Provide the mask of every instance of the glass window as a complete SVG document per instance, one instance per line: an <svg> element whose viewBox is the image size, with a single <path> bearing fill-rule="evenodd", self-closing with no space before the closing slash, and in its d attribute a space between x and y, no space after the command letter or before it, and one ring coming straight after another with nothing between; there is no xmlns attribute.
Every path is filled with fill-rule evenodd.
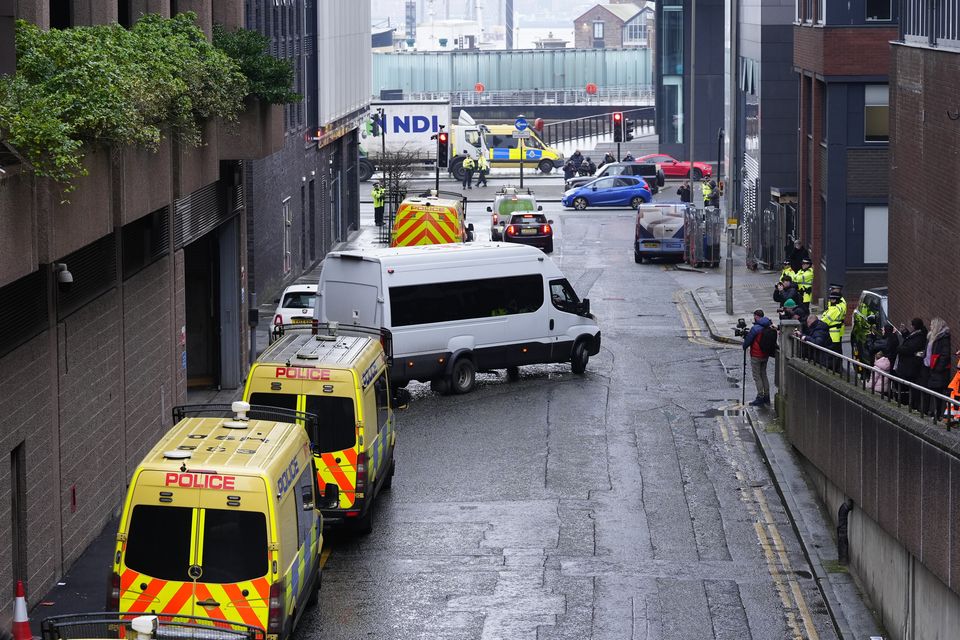
<svg viewBox="0 0 960 640"><path fill-rule="evenodd" d="M475 130L467 130L464 136L464 138L469 145L476 147L480 147L480 136L479 131Z"/></svg>
<svg viewBox="0 0 960 640"><path fill-rule="evenodd" d="M572 287L566 279L552 280L550 283L551 301L554 307L562 311L576 313L581 302Z"/></svg>
<svg viewBox="0 0 960 640"><path fill-rule="evenodd" d="M865 85L865 142L888 142L889 136L888 85Z"/></svg>
<svg viewBox="0 0 960 640"><path fill-rule="evenodd" d="M888 206L864 206L864 264L884 264L888 262Z"/></svg>
<svg viewBox="0 0 960 640"><path fill-rule="evenodd" d="M520 198L515 200L511 198L507 198L500 201L497 207L497 210L500 215L504 215L519 211L534 211L535 207L533 201L527 198Z"/></svg>
<svg viewBox="0 0 960 640"><path fill-rule="evenodd" d="M293 394L260 392L251 394L249 401L250 405L258 406L273 407L293 410L297 410L297 395Z"/></svg>
<svg viewBox="0 0 960 640"><path fill-rule="evenodd" d="M183 581L190 580L187 572L190 565L190 554L192 534L192 509L188 507L145 505L137 505L133 509L128 530L128 538L125 555L125 563L128 568L151 577L164 580Z"/></svg>
<svg viewBox="0 0 960 640"><path fill-rule="evenodd" d="M373 384L377 409L379 431L382 431L388 421L389 415L389 394L385 369L376 379Z"/></svg>
<svg viewBox="0 0 960 640"><path fill-rule="evenodd" d="M821 24L825 23L826 13L826 0L818 0L817 22Z"/></svg>
<svg viewBox="0 0 960 640"><path fill-rule="evenodd" d="M814 13L814 0L805 0L805 10L804 17L806 22L812 22Z"/></svg>
<svg viewBox="0 0 960 640"><path fill-rule="evenodd" d="M600 189L606 189L614 187L616 178L609 177L611 178L604 178L596 180L590 186Z"/></svg>
<svg viewBox="0 0 960 640"><path fill-rule="evenodd" d="M593 21L593 36L595 40L602 40L604 37L604 23L601 21Z"/></svg>
<svg viewBox="0 0 960 640"><path fill-rule="evenodd" d="M663 23L662 27L663 41L660 46L662 61L662 72L666 75L682 75L684 71L684 38L683 7L663 7L662 19Z"/></svg>
<svg viewBox="0 0 960 640"><path fill-rule="evenodd" d="M525 147L535 149L543 149L542 143L536 138L531 136L531 137L526 139L524 142Z"/></svg>
<svg viewBox="0 0 960 640"><path fill-rule="evenodd" d="M600 176L613 176L623 174L627 166L624 165L610 165L605 167Z"/></svg>
<svg viewBox="0 0 960 640"><path fill-rule="evenodd" d="M285 295L281 305L284 308L302 309L309 308L313 309L315 302L316 294L308 292L292 292Z"/></svg>
<svg viewBox="0 0 960 640"><path fill-rule="evenodd" d="M353 398L344 397L306 395L306 412L315 414L320 417L318 442L314 443L318 446L321 453L330 453L352 448L356 442L356 421Z"/></svg>
<svg viewBox="0 0 960 640"><path fill-rule="evenodd" d="M266 575L268 571L268 544L265 515L260 512L213 509L208 508L203 510L205 515L203 532L202 581L212 583L235 583L254 579Z"/></svg>
<svg viewBox="0 0 960 640"><path fill-rule="evenodd" d="M390 289L392 323L394 327L445 322L502 315L530 313L542 307L544 297L542 277L538 274L396 287Z"/></svg>
<svg viewBox="0 0 960 640"><path fill-rule="evenodd" d="M543 214L529 214L513 215L510 222L512 224L547 224L547 217Z"/></svg>

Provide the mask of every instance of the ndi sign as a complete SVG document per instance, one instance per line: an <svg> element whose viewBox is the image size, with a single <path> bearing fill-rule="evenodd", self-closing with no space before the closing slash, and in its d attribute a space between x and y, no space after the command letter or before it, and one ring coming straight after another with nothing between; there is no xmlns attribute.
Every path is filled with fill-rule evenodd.
<svg viewBox="0 0 960 640"><path fill-rule="evenodd" d="M386 130L388 134L413 133L421 133L428 132L435 133L439 131L439 115L434 115L430 116L416 115L413 116L408 115L404 116L395 116L388 118L392 123L392 127L387 129L379 116L374 116L375 121L382 129Z"/></svg>

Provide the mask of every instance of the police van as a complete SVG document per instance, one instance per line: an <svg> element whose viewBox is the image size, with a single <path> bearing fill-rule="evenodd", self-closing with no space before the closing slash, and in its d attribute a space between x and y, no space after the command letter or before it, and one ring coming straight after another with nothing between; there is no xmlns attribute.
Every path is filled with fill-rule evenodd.
<svg viewBox="0 0 960 640"><path fill-rule="evenodd" d="M322 416L314 445L315 462L320 485L332 484L338 487L339 502L322 510L326 526L347 525L364 535L372 530L376 499L380 492L391 488L395 467L394 454L396 434L388 376L389 335L376 328L348 327L350 336L340 332L336 326L317 326L310 330L297 325L275 327L276 341L262 353L249 372L243 398L252 404L279 407Z"/></svg>
<svg viewBox="0 0 960 640"><path fill-rule="evenodd" d="M296 412L251 407L246 402L235 402L231 409L224 405L200 405L174 408L175 425L149 452L135 470L125 499L117 535L108 608L126 614L148 613L197 616L227 620L265 629L269 640L288 639L307 606L316 603L321 581L322 516L316 501L320 494L307 430L316 430L316 417ZM335 485L325 488L330 501L337 496Z"/></svg>
<svg viewBox="0 0 960 640"><path fill-rule="evenodd" d="M570 362L574 373L583 374L589 358L600 350L600 330L586 299L581 300L555 264L536 247L509 243L476 243L468 245L440 245L330 252L325 259L319 282L315 317L319 321L382 327L391 332L393 349L391 384L402 386L412 380L429 381L438 392L467 393L473 389L476 371L503 369L515 380L521 365Z"/></svg>
<svg viewBox="0 0 960 640"><path fill-rule="evenodd" d="M417 196L404 199L399 206L392 223L390 247L473 241L474 225L466 223L466 198L456 193L431 191Z"/></svg>

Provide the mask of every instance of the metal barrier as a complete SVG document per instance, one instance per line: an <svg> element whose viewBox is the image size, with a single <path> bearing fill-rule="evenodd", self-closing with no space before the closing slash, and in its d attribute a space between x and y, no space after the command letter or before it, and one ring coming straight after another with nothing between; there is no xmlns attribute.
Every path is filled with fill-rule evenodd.
<svg viewBox="0 0 960 640"><path fill-rule="evenodd" d="M810 362L850 384L879 397L907 411L929 419L938 424L942 423L949 432L960 418L960 401L949 397L838 353L832 350L803 340L795 334L788 336L791 344L790 357ZM865 370L871 373L869 377L862 375ZM872 384L879 378L880 385ZM880 386L880 391L875 390L874 386Z"/></svg>
<svg viewBox="0 0 960 640"><path fill-rule="evenodd" d="M582 140L588 138L596 138L607 137L612 139L613 133L612 112L573 119L552 122L545 124L541 133L543 141L549 145L556 145L565 142ZM624 118L635 123L634 136L646 135L655 132L655 110L652 106L622 111Z"/></svg>
<svg viewBox="0 0 960 640"><path fill-rule="evenodd" d="M769 207L758 213L754 212L748 213L744 216L743 242L747 251L746 264L749 269L778 270L782 264L785 256L784 250L786 241L786 224L784 216L778 215L774 208Z"/></svg>
<svg viewBox="0 0 960 640"><path fill-rule="evenodd" d="M684 216L684 258L687 263L695 267L718 267L720 262L720 245L724 226L724 222L720 210L715 207L700 209L689 207Z"/></svg>
<svg viewBox="0 0 960 640"><path fill-rule="evenodd" d="M184 615L176 615L105 612L74 614L50 617L41 622L41 640L62 640L124 638L174 638L180 640L265 640L265 632L261 628L224 620ZM131 628L132 620L139 616L157 617L156 627L152 634L139 634Z"/></svg>
<svg viewBox="0 0 960 640"><path fill-rule="evenodd" d="M655 105L655 91L652 85L637 85L633 86L598 88L595 94L588 94L585 89L527 90L520 89L478 92L474 91L442 91L405 93L405 99L414 101L427 100L449 99L452 107L492 106L562 105L618 104Z"/></svg>

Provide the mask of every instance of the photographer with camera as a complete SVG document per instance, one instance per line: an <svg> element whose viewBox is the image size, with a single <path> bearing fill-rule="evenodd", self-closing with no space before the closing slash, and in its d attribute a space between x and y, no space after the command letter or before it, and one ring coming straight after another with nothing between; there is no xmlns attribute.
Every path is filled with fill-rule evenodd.
<svg viewBox="0 0 960 640"><path fill-rule="evenodd" d="M757 390L757 397L748 404L752 406L762 406L770 403L769 384L766 371L768 359L776 354L778 333L769 318L765 317L762 309L756 309L754 313L754 324L744 337L742 347L745 353L749 350L751 361L751 370Z"/></svg>
<svg viewBox="0 0 960 640"><path fill-rule="evenodd" d="M798 305L794 299L790 298L784 301L782 307L778 311L779 318L781 322L785 320L797 320L801 325L805 324L808 314L803 306Z"/></svg>
<svg viewBox="0 0 960 640"><path fill-rule="evenodd" d="M794 284L792 277L788 275L784 275L781 281L776 284L772 299L782 305L788 300L793 300L795 304L799 304L801 300L801 294Z"/></svg>

